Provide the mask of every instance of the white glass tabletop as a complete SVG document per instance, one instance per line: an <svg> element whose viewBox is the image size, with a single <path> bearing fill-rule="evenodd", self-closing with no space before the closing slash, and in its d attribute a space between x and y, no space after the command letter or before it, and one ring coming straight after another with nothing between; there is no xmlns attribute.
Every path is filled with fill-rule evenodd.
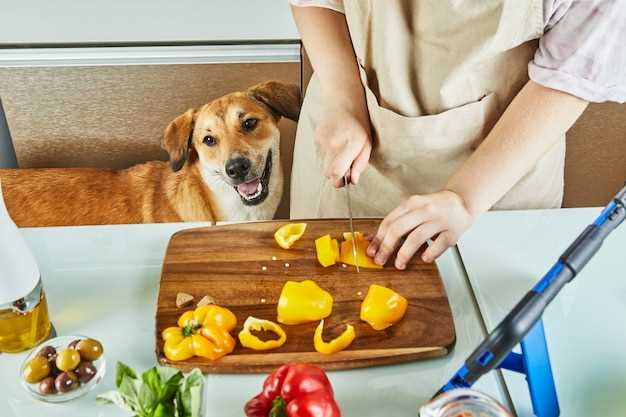
<svg viewBox="0 0 626 417"><path fill-rule="evenodd" d="M626 415L626 336L624 330L624 319L626 312L626 225L622 225L606 241L604 245L579 276L564 288L544 314L545 329L562 415L570 417L583 416L622 417ZM492 330L517 302L547 271L580 232L597 217L601 209L567 209L488 213L464 236L459 245L461 255L483 316L488 329ZM523 376L504 371L505 382L519 417L532 416L527 386Z"/></svg>
<svg viewBox="0 0 626 417"><path fill-rule="evenodd" d="M102 340L107 361L107 376L96 389L82 398L63 404L44 404L33 399L21 387L18 378L18 368L25 354L0 354L0 404L6 403L9 408L2 412L2 417L60 416L124 416L125 412L115 407L95 404L95 395L113 388L115 363L120 360L139 370L144 370L156 364L154 349L154 319L157 290L165 248L171 234L178 230L203 224L162 224L117 226L22 229L39 263L48 300L51 318L59 334L84 334ZM455 372L469 353L484 337L466 279L455 250L450 250L438 262L454 315L457 337L456 347L447 357L408 364L329 373L338 401L345 416L380 417L381 412L393 417L416 416L418 407L437 391ZM264 375L212 375L207 377L206 402L206 416L241 417L243 404L260 390ZM495 374L489 374L475 387L503 401Z"/></svg>

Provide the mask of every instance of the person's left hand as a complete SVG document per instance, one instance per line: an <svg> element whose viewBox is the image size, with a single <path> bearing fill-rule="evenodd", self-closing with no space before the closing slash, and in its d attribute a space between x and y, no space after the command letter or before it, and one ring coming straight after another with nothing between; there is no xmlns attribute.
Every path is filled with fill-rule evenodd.
<svg viewBox="0 0 626 417"><path fill-rule="evenodd" d="M455 244L462 234L474 222L475 218L466 207L462 198L452 191L444 190L436 193L425 195L413 195L386 216L380 225L367 250L368 255L374 258L375 262L380 265L385 264L393 252L399 245L403 237L407 236L396 256L395 267L399 269L405 269L407 263L422 245L430 239L437 236L422 256L422 260L426 262L432 262L449 247Z"/></svg>

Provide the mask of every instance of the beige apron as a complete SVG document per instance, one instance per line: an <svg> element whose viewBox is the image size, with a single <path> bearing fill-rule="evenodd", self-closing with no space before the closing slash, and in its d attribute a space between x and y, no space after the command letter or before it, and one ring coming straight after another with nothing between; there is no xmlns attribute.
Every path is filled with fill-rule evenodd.
<svg viewBox="0 0 626 417"><path fill-rule="evenodd" d="M511 101L528 80L527 64L531 60L543 30L542 0L411 0L345 0L346 18L359 65L373 131L374 150L370 162L358 185L352 188L352 208L355 216L384 216L409 196L439 191L486 136ZM306 92L297 131L291 187L291 218L344 217L346 213L345 191L335 189L322 175L322 163L314 138L316 123L323 105L318 81L314 75ZM564 136L493 208L500 209L559 207L562 199L565 140Z"/></svg>

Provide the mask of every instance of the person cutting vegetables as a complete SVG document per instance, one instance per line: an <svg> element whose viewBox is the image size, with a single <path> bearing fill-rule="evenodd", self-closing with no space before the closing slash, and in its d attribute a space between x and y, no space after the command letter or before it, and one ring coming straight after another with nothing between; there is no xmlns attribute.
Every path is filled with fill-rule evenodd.
<svg viewBox="0 0 626 417"><path fill-rule="evenodd" d="M291 192L291 217L346 217L345 196L336 191L347 172L352 184L352 209L355 216L379 216L384 217L367 250L379 265L385 263L399 246L394 266L401 270L424 243L431 240L421 259L432 262L457 240L488 209L559 208L562 202L566 133L590 102L626 102L626 0L448 0L438 1L290 0L293 14L314 71L304 99L296 137Z"/></svg>

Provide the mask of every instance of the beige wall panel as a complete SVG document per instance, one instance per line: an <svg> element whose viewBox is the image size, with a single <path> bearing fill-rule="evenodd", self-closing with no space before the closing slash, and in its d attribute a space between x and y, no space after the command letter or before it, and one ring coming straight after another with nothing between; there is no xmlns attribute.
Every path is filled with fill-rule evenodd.
<svg viewBox="0 0 626 417"><path fill-rule="evenodd" d="M255 63L244 64L160 65L21 68L0 68L0 92L20 167L66 167L89 166L112 168L121 168L149 160L168 158L159 145L163 129L175 117L191 107L196 107L227 93L244 89L256 83L272 79L300 85L301 74L300 63ZM284 119L280 124L282 135L282 158L286 176L285 193L277 217L288 218L289 185L295 128L295 123Z"/></svg>
<svg viewBox="0 0 626 417"><path fill-rule="evenodd" d="M565 175L565 188L564 207L601 206L606 205L611 197L623 186L626 179L626 105L605 103L591 105L568 134L567 145Z"/></svg>

